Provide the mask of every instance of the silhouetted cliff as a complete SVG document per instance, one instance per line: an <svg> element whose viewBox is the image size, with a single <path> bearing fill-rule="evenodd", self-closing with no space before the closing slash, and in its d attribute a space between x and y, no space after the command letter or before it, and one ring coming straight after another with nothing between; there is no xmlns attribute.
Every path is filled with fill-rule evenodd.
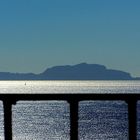
<svg viewBox="0 0 140 140"><path fill-rule="evenodd" d="M108 69L104 66L103 65L93 64L82 63L77 65L72 66L66 65L68 66L58 66L47 69L46 71L41 74L40 73L40 77L43 79L56 80L129 80L133 79L130 74L122 71Z"/></svg>
<svg viewBox="0 0 140 140"><path fill-rule="evenodd" d="M140 80L140 78L139 77L135 78L132 77L129 73L117 70L107 69L105 66L97 64L92 64L82 63L80 64L75 65L71 66L70 65L62 66L56 66L48 69L42 73L37 75L37 74L30 73L24 74L20 73L16 73L0 72L0 80Z"/></svg>

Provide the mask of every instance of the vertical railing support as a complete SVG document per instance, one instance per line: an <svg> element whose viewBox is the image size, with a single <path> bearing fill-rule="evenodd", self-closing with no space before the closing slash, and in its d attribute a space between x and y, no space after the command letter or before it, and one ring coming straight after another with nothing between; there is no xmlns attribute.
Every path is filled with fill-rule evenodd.
<svg viewBox="0 0 140 140"><path fill-rule="evenodd" d="M129 120L128 119L129 125L129 140L137 140L137 100L133 99L131 99L127 101L128 105L128 118Z"/></svg>
<svg viewBox="0 0 140 140"><path fill-rule="evenodd" d="M12 140L12 103L7 101L8 100L4 100L3 102L4 110L4 135L5 133L4 137L5 135L5 140Z"/></svg>
<svg viewBox="0 0 140 140"><path fill-rule="evenodd" d="M72 100L68 102L70 103L70 140L78 140L78 101L76 100Z"/></svg>

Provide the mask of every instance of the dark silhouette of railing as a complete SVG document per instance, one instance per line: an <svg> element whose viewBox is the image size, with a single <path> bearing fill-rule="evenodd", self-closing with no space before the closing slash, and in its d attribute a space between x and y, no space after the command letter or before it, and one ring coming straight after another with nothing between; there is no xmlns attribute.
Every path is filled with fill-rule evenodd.
<svg viewBox="0 0 140 140"><path fill-rule="evenodd" d="M4 130L5 140L12 140L12 106L14 103L15 105L17 101L29 101L48 100L56 100L60 101L64 100L68 102L70 105L70 140L78 140L78 105L80 101L93 100L102 100L100 101L108 100L112 101L116 100L125 101L128 105L128 109L129 133L129 140L136 140L137 136L137 120L136 113L137 101L140 100L140 94L0 94L0 100L4 101L3 102L4 112Z"/></svg>

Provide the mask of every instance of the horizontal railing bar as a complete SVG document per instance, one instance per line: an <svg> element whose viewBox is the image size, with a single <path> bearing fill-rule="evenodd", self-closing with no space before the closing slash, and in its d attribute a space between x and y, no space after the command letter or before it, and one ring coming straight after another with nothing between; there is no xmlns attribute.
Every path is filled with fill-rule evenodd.
<svg viewBox="0 0 140 140"><path fill-rule="evenodd" d="M115 94L117 93L111 94L83 94L79 93L81 94L76 93L78 94L0 94L0 100L12 102L13 103L19 100L24 100L28 101L33 100L31 101L42 100L66 100L68 101L74 99L78 101L87 100L125 100L123 101L132 100L140 100L140 94Z"/></svg>

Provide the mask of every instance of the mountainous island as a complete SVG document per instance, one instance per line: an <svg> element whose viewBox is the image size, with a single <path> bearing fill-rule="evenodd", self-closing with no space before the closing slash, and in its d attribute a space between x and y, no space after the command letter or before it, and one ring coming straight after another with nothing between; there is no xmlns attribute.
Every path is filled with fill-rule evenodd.
<svg viewBox="0 0 140 140"><path fill-rule="evenodd" d="M38 74L28 73L16 73L4 72L0 72L0 80L140 80L140 77L135 78L131 76L132 75L128 73L123 71L110 69L108 69L103 65L95 64L79 63L81 64L73 65L57 66L50 68L49 68L42 73Z"/></svg>

